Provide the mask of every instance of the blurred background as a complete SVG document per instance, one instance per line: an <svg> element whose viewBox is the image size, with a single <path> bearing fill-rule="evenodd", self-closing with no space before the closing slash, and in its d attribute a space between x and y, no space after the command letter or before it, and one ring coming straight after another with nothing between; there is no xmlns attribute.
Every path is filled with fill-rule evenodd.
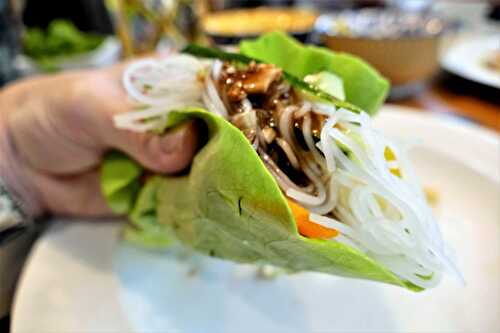
<svg viewBox="0 0 500 333"><path fill-rule="evenodd" d="M356 54L370 63L391 81L392 86L389 101L445 114L500 130L499 110L500 72L500 1L448 0L433 1L428 0L194 0L0 0L0 85L17 78L42 72L49 73L77 68L89 68L109 65L122 59L153 52L170 53L192 42L222 46L236 45L242 39L255 37L267 31L284 30L303 42L324 46L336 51Z"/></svg>

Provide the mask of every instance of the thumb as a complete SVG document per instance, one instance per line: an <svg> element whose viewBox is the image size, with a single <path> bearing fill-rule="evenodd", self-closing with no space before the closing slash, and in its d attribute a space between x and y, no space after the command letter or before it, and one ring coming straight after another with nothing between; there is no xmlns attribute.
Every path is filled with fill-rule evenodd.
<svg viewBox="0 0 500 333"><path fill-rule="evenodd" d="M190 163L196 151L198 145L199 127L198 123L191 121L183 124L167 132L163 135L157 135L149 133L137 133L129 131L116 129L109 131L108 145L125 152L147 168L160 173L174 173L185 169Z"/></svg>

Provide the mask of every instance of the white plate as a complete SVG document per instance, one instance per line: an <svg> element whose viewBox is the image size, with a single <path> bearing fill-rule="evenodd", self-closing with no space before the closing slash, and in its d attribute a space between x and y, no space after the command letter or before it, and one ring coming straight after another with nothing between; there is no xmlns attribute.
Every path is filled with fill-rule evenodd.
<svg viewBox="0 0 500 333"><path fill-rule="evenodd" d="M441 59L441 66L446 70L454 74L475 82L495 87L500 89L500 73L484 66L483 64L486 58L492 55L493 52L500 49L500 30L498 33L489 35L470 35L459 40L448 49L446 51Z"/></svg>
<svg viewBox="0 0 500 333"><path fill-rule="evenodd" d="M498 331L500 327L500 210L499 143L497 134L477 127L395 107L386 107L377 119L378 126L392 135L403 137L410 135L422 138L423 146L415 150L415 162L424 182L438 190L440 195L439 215L444 236L456 250L467 283L465 287L446 277L437 289L414 293L392 286L313 273L304 273L267 280L256 279L254 267L197 256L181 259L181 250L153 253L118 243L119 224L110 223L59 222L46 233L35 246L18 288L13 313L12 332L314 332L372 332L407 331L430 332Z"/></svg>

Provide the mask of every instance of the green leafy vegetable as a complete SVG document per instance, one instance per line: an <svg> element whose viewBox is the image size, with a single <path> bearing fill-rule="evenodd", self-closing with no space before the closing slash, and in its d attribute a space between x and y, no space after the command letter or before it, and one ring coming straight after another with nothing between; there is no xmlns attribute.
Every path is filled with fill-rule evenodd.
<svg viewBox="0 0 500 333"><path fill-rule="evenodd" d="M239 53L234 53L223 51L222 49L214 48L207 47L195 44L190 44L182 50L182 53L190 54L197 57L215 59L232 62L239 62L244 64L248 64L254 61L259 61Z"/></svg>
<svg viewBox="0 0 500 333"><path fill-rule="evenodd" d="M97 48L104 41L104 36L90 33L81 32L74 24L69 21L63 20L55 20L51 22L46 31L39 28L28 28L24 35L23 45L25 54L35 60L43 68L48 71L52 71L57 69L57 63L63 58L73 56L91 51Z"/></svg>
<svg viewBox="0 0 500 333"><path fill-rule="evenodd" d="M344 108L351 111L359 113L363 111L363 110L356 106L348 102L340 100L319 89L315 86L306 82L305 81L294 76L284 71L284 76L286 80L296 87L302 90L312 94L315 96L325 100L331 103L340 108Z"/></svg>
<svg viewBox="0 0 500 333"><path fill-rule="evenodd" d="M271 63L276 65L292 75L301 79L308 75L326 71L332 72L343 80L346 96L346 101L355 105L372 115L376 112L385 99L389 89L389 83L374 69L360 58L349 54L334 52L328 49L312 46L305 46L281 32L273 32L254 40L247 40L240 43L240 52L249 57L258 59L264 62Z"/></svg>
<svg viewBox="0 0 500 333"><path fill-rule="evenodd" d="M312 74L305 77L304 80L305 81L316 86L320 89L341 100L345 100L345 93L342 80L337 76L330 72L324 71L317 74Z"/></svg>
<svg viewBox="0 0 500 333"><path fill-rule="evenodd" d="M144 171L141 166L122 153L116 152L112 152L106 156L106 159L101 168L101 189L110 207L115 213L127 215L130 221L123 232L126 239L134 243L147 247L157 248L166 246L170 244L171 239L167 230L162 225L157 222L157 215L156 211L158 204L156 198L156 193L159 177L153 176L143 185L140 180L144 177Z"/></svg>
<svg viewBox="0 0 500 333"><path fill-rule="evenodd" d="M138 163L132 160L123 154L116 152L112 152L106 156L106 162L102 165L101 172L101 189L107 200L108 204L113 211L118 214L128 214L132 211L133 205L141 187L140 180L143 170Z"/></svg>
<svg viewBox="0 0 500 333"><path fill-rule="evenodd" d="M154 176L147 181L138 195L132 211L129 214L130 223L126 227L124 232L125 238L134 243L151 248L159 248L167 246L172 242L168 229L162 224L158 223L157 216L157 209L158 205L157 194L161 180L159 176Z"/></svg>

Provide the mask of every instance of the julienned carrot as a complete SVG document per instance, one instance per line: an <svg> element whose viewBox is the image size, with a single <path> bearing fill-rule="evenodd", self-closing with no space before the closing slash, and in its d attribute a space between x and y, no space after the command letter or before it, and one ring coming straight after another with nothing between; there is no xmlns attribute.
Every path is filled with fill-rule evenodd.
<svg viewBox="0 0 500 333"><path fill-rule="evenodd" d="M328 239L336 236L340 233L337 230L324 227L309 220L309 213L306 209L292 201L288 199L288 204L291 209L297 225L299 233L303 236L310 238L319 239Z"/></svg>

